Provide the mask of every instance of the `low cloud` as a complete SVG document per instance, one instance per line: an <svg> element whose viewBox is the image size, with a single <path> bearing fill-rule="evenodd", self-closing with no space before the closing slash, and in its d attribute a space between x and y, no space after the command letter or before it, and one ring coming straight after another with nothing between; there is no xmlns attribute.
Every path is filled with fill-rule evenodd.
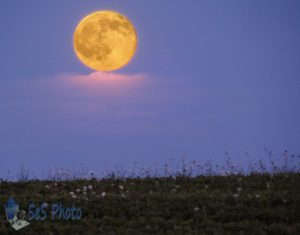
<svg viewBox="0 0 300 235"><path fill-rule="evenodd" d="M107 95L111 94L118 95L122 95L122 92L125 92L132 89L136 89L138 86L142 86L146 81L148 77L146 74L124 74L108 72L93 72L87 75L75 74L60 74L53 77L50 81L55 83L57 88L60 84L63 89L67 88L79 90L84 93L88 95Z"/></svg>

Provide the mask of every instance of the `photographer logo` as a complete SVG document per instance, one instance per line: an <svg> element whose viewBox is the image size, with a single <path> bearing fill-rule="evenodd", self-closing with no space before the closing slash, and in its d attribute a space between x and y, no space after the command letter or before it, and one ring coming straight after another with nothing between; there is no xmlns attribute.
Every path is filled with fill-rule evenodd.
<svg viewBox="0 0 300 235"><path fill-rule="evenodd" d="M12 197L8 199L8 200L4 206L7 220L14 229L17 230L21 229L25 227L30 224L30 223L25 220L26 215L25 211L19 210L19 205L15 202L13 198Z"/></svg>
<svg viewBox="0 0 300 235"><path fill-rule="evenodd" d="M22 210L19 209L19 206L11 196L4 206L7 220L11 226L16 230L20 230L30 224L28 221L43 221L47 219L47 218L53 221L66 221L70 220L77 221L81 219L82 215L82 209L74 206L70 207L65 207L60 203L52 203L50 206L48 203L44 202L40 204L30 203L28 206L28 211Z"/></svg>

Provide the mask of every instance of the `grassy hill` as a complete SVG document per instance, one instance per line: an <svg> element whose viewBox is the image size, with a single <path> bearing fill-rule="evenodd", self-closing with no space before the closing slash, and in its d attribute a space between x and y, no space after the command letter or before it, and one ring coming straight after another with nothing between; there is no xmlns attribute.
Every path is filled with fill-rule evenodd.
<svg viewBox="0 0 300 235"><path fill-rule="evenodd" d="M300 234L300 173L282 173L274 175L266 174L236 175L220 176L172 177L117 179L53 181L0 182L0 204L3 205L11 195L19 204L29 217L28 205L32 202L38 207L44 202L48 203L47 211L48 215L46 219L42 221L30 220L30 225L18 231L19 234L132 234L277 234ZM52 220L50 212L52 203L61 202L64 207L76 206L82 208L82 219L73 221ZM0 215L0 234L17 234L6 220L3 206Z"/></svg>

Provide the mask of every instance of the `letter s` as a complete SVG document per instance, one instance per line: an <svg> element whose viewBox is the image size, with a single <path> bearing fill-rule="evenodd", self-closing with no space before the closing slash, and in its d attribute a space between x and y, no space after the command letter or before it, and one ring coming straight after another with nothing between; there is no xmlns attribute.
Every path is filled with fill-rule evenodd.
<svg viewBox="0 0 300 235"><path fill-rule="evenodd" d="M45 220L47 216L47 214L45 210L47 207L47 203L43 203L41 207L41 215L40 220Z"/></svg>
<svg viewBox="0 0 300 235"><path fill-rule="evenodd" d="M35 212L34 208L35 210L35 205L32 203L31 203L28 208L29 213L29 217L28 220L30 220L34 219L35 215L34 210Z"/></svg>

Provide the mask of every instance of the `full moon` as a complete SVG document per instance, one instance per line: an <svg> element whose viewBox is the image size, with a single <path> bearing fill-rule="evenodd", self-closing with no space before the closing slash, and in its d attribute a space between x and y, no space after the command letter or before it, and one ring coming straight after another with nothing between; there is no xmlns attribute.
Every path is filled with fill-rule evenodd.
<svg viewBox="0 0 300 235"><path fill-rule="evenodd" d="M75 30L73 44L75 52L80 61L87 66L95 70L104 71L113 71L121 68L128 64L136 52L137 44L137 35L134 27L127 17L117 12L111 11L98 11L90 14L81 20Z"/></svg>

